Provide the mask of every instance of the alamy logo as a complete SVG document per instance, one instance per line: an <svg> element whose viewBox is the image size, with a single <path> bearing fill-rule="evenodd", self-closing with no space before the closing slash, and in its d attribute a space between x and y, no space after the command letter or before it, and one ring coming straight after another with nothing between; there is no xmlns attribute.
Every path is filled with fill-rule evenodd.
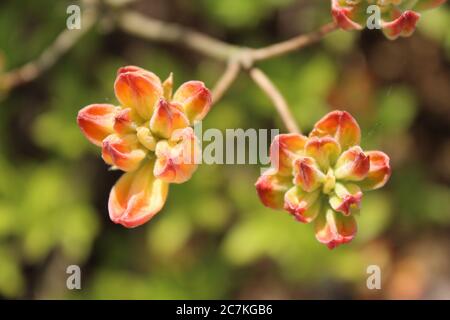
<svg viewBox="0 0 450 320"><path fill-rule="evenodd" d="M79 266L77 265L71 265L67 267L66 272L66 273L70 275L67 279L66 281L66 285L69 290L73 290L75 289L80 290L81 288L81 270Z"/></svg>
<svg viewBox="0 0 450 320"><path fill-rule="evenodd" d="M371 5L367 7L366 13L371 16L369 16L367 20L367 28L371 30L376 29L381 29L381 11L379 6L377 5Z"/></svg>
<svg viewBox="0 0 450 320"><path fill-rule="evenodd" d="M66 21L66 25L69 30L73 30L75 29L77 30L81 29L81 10L79 6L77 5L70 5L69 7L68 5L66 12L69 16Z"/></svg>
<svg viewBox="0 0 450 320"><path fill-rule="evenodd" d="M381 270L379 266L377 265L369 265L366 271L369 276L367 279L366 284L368 289L371 290L380 290L381 288Z"/></svg>

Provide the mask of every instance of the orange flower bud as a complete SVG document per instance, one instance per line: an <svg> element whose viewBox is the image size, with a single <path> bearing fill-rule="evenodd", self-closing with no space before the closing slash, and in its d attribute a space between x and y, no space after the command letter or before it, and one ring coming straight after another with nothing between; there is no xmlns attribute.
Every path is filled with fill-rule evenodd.
<svg viewBox="0 0 450 320"><path fill-rule="evenodd" d="M93 104L87 106L80 110L77 117L77 121L78 125L88 140L97 146L101 146L103 141L107 136L113 132L114 119L118 111L118 108L112 105L108 104Z"/></svg>
<svg viewBox="0 0 450 320"><path fill-rule="evenodd" d="M160 79L155 74L136 67L126 67L120 69L114 85L117 98L123 107L135 110L140 117L145 120L149 120L158 101L163 94L163 90Z"/></svg>
<svg viewBox="0 0 450 320"><path fill-rule="evenodd" d="M317 189L324 182L325 178L325 174L321 172L316 162L313 158L307 157L301 157L294 161L294 172L293 170L294 178L294 183L302 188L305 192L311 192Z"/></svg>
<svg viewBox="0 0 450 320"><path fill-rule="evenodd" d="M173 101L179 103L182 107L191 123L198 120L202 120L206 115L209 111L212 103L212 99L210 91L206 88L203 82L197 81L190 81L181 85L175 93L173 97Z"/></svg>
<svg viewBox="0 0 450 320"><path fill-rule="evenodd" d="M305 136L298 134L280 134L275 137L271 145L270 150L270 156L272 165L280 174L285 175L290 175L292 172L293 162L299 155L303 154L305 144L307 140Z"/></svg>
<svg viewBox="0 0 450 320"><path fill-rule="evenodd" d="M356 233L356 222L353 216L359 212L363 194L362 189L366 190L375 189L383 186L389 178L390 174L389 158L383 153L379 151L364 152L359 145L360 139L360 129L355 119L345 111L332 111L316 123L308 138L298 134L285 134L275 137L271 147L271 163L273 168L259 178L256 184L256 188L263 205L276 209L281 209L284 194L283 208L295 217L298 221L308 223L315 220L317 239L331 248L350 241Z"/></svg>
<svg viewBox="0 0 450 320"><path fill-rule="evenodd" d="M339 144L343 152L350 147L355 145L359 145L361 137L360 129L358 124L354 118L346 111L334 111L329 113L321 119L315 124L314 128L310 134L310 137L319 137L330 136L334 138Z"/></svg>
<svg viewBox="0 0 450 320"><path fill-rule="evenodd" d="M255 185L259 197L262 203L266 206L273 209L284 209L284 198L285 194L292 185L290 177L283 176L278 174L275 169L270 169L261 176L259 178Z"/></svg>
<svg viewBox="0 0 450 320"><path fill-rule="evenodd" d="M328 246L328 248L332 249L341 244L347 243L351 241L356 234L357 230L357 225L354 216L344 216L329 209L322 214L319 214L315 222L316 237L318 241Z"/></svg>
<svg viewBox="0 0 450 320"><path fill-rule="evenodd" d="M199 158L199 146L198 141L191 127L176 130L169 141L162 140L157 143L155 153L157 158L154 169L154 176L168 183L182 183L186 181L190 178L197 168L197 161Z"/></svg>
<svg viewBox="0 0 450 320"><path fill-rule="evenodd" d="M310 193L302 190L301 188L294 186L286 192L285 197L285 201L284 208L290 213L299 221L304 223L308 223L312 221L316 218L319 213L321 206L321 204L319 200L320 192L319 190Z"/></svg>
<svg viewBox="0 0 450 320"><path fill-rule="evenodd" d="M328 136L328 137L319 138L315 137L310 138L305 145L305 154L315 159L320 167L324 172L327 172L329 167L335 164L338 157L341 151L340 146L334 138Z"/></svg>
<svg viewBox="0 0 450 320"><path fill-rule="evenodd" d="M166 139L170 138L172 134L175 130L184 128L189 126L189 121L183 111L181 106L175 103L170 103L165 100L161 99L158 104L152 117L150 121L150 128L153 134Z"/></svg>
<svg viewBox="0 0 450 320"><path fill-rule="evenodd" d="M373 190L378 189L382 187L386 184L390 177L391 173L390 160L388 156L384 153L380 151L369 151L365 153L370 157L370 167L367 176L364 180L359 183L364 190Z"/></svg>
<svg viewBox="0 0 450 320"><path fill-rule="evenodd" d="M131 134L123 135L112 134L103 140L102 157L106 163L114 166L124 171L133 171L137 168L146 155L146 151L140 147L137 137Z"/></svg>
<svg viewBox="0 0 450 320"><path fill-rule="evenodd" d="M359 146L355 146L342 153L337 161L336 166L334 173L335 177L339 179L354 181L359 181L364 179L367 175L369 171L370 165L370 161L369 156L365 155L361 148Z"/></svg>
<svg viewBox="0 0 450 320"><path fill-rule="evenodd" d="M118 181L112 189L109 198L108 207L111 220L128 228L140 226L149 220L162 209L166 200L168 189L168 184L159 179L155 178L152 173L154 163L149 161L138 169L138 170L124 174Z"/></svg>

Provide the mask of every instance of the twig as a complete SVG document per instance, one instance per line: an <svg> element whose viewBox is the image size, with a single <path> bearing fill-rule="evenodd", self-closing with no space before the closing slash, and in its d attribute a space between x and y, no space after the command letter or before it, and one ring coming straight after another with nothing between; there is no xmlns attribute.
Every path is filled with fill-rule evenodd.
<svg viewBox="0 0 450 320"><path fill-rule="evenodd" d="M179 43L198 52L215 59L223 61L228 61L234 56L238 56L240 51L246 50L245 58L250 58L252 65L254 62L272 58L300 49L316 42L328 34L338 29L335 23L330 23L323 26L318 30L307 34L301 35L279 43L256 49L252 49L231 44L218 40L212 37L188 28L172 23L165 22L148 17L136 12L128 10L121 13L116 20L121 29L131 34L142 37L146 39L168 43Z"/></svg>
<svg viewBox="0 0 450 320"><path fill-rule="evenodd" d="M52 67L58 60L62 56L77 43L79 39L91 29L95 22L97 14L95 8L88 8L83 11L81 18L82 24L82 28L78 30L70 30L66 29L60 33L52 44L44 50L38 58L16 69L0 75L0 89L7 90L31 81L35 79L40 75Z"/></svg>
<svg viewBox="0 0 450 320"><path fill-rule="evenodd" d="M254 61L259 61L264 60L282 55L300 49L316 42L323 38L326 35L334 31L338 28L336 24L332 22L323 26L317 31L295 37L289 40L282 42L258 49L253 50L252 56Z"/></svg>
<svg viewBox="0 0 450 320"><path fill-rule="evenodd" d="M181 27L176 24L164 22L144 16L142 14L130 11L125 11L119 15L117 21L119 26L126 32L151 40L169 43L179 43L187 47L218 60L227 61L234 53L240 49L238 46L231 45L191 29Z"/></svg>
<svg viewBox="0 0 450 320"><path fill-rule="evenodd" d="M250 76L255 82L266 94L272 101L282 120L289 132L294 133L300 133L300 130L289 108L287 103L282 95L266 74L258 68L253 68L249 70Z"/></svg>
<svg viewBox="0 0 450 320"><path fill-rule="evenodd" d="M239 73L241 69L240 64L234 61L230 61L227 66L226 70L225 71L217 82L213 89L212 93L213 99L213 103L215 103L220 100L239 74Z"/></svg>

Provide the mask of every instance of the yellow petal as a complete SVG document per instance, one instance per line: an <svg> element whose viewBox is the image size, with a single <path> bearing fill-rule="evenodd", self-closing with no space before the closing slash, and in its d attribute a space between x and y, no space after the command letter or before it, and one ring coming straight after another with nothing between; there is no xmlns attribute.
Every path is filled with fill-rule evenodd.
<svg viewBox="0 0 450 320"><path fill-rule="evenodd" d="M168 191L168 184L154 177L152 172L154 163L152 161L148 161L136 171L124 174L118 181L112 189L109 198L108 207L111 220L128 228L140 226L149 220L162 209L166 200Z"/></svg>

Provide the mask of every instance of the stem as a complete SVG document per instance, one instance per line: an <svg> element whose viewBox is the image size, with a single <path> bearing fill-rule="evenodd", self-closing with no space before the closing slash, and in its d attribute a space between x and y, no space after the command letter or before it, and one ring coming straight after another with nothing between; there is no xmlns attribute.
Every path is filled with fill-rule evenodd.
<svg viewBox="0 0 450 320"><path fill-rule="evenodd" d="M220 100L225 93L232 84L239 74L241 67L239 63L232 61L234 62L229 62L227 67L225 71L217 82L212 92L213 98L212 97L213 103L215 103Z"/></svg>
<svg viewBox="0 0 450 320"><path fill-rule="evenodd" d="M130 11L126 11L119 15L117 22L120 28L127 32L150 40L171 43L178 43L202 53L212 58L219 60L227 61L239 48L193 30L181 27L176 24L164 22L144 16L142 14Z"/></svg>
<svg viewBox="0 0 450 320"><path fill-rule="evenodd" d="M272 101L282 120L289 132L294 133L299 133L301 132L290 110L286 101L278 89L271 81L267 75L261 70L256 68L252 68L249 72L250 76L255 82L265 93Z"/></svg>
<svg viewBox="0 0 450 320"><path fill-rule="evenodd" d="M60 33L52 44L44 50L38 58L29 62L22 66L0 75L0 89L7 90L25 83L32 81L48 70L66 53L79 41L79 39L91 29L95 23L97 18L97 13L95 9L91 8L83 9L84 14L80 17L83 24L82 28L78 30L65 30Z"/></svg>
<svg viewBox="0 0 450 320"><path fill-rule="evenodd" d="M320 40L326 35L338 29L337 25L333 22L327 24L323 26L318 30L313 32L295 37L286 41L282 42L258 49L255 49L252 54L254 61L259 61L264 60L282 55L303 48Z"/></svg>

